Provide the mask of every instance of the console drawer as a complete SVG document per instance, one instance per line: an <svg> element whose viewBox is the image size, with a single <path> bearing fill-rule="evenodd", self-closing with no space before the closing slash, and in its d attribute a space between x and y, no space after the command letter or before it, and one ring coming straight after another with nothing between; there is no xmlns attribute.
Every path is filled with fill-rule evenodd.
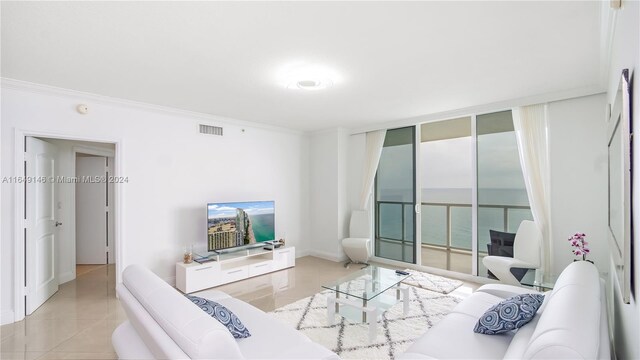
<svg viewBox="0 0 640 360"><path fill-rule="evenodd" d="M273 267L273 262L271 261L264 261L266 262L262 262L254 264L249 265L249 276L255 276L264 274L272 271Z"/></svg>
<svg viewBox="0 0 640 360"><path fill-rule="evenodd" d="M219 283L223 284L225 283L232 282L244 279L249 276L248 266L243 266L239 267L236 267L222 270L220 276L221 280Z"/></svg>
<svg viewBox="0 0 640 360"><path fill-rule="evenodd" d="M191 292L210 287L210 283L216 278L217 271L217 267L213 264L203 264L203 265L189 269L188 268L186 279L186 288L187 292Z"/></svg>

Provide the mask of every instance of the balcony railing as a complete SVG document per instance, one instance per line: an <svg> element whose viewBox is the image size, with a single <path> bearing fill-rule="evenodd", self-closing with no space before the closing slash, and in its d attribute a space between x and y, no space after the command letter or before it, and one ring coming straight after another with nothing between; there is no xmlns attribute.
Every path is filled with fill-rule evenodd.
<svg viewBox="0 0 640 360"><path fill-rule="evenodd" d="M376 218L375 237L375 254L378 256L413 263L415 263L413 247L414 239L413 233L415 228L414 224L413 207L413 203L390 201L376 201L376 210L375 214ZM392 251L380 251L385 244L387 249L395 249ZM381 226L381 218L384 218L385 226Z"/></svg>
<svg viewBox="0 0 640 360"><path fill-rule="evenodd" d="M451 253L471 254L472 244L471 204L451 203L421 202L421 211L424 217L429 211L444 223L438 222L436 226L443 226L438 229L425 228L425 218L423 222L421 240L421 247L425 249L431 248L435 250L446 251L447 255L447 268L449 268ZM388 254L380 254L379 250L382 244L389 246L400 246L399 251L394 251L395 255L390 257L400 260L406 260L414 257L406 252L413 250L413 232L415 228L413 221L413 203L393 201L376 201L376 256L389 257ZM479 205L479 217L484 216L490 219L491 229L501 231L517 228L517 223L523 219L530 218L530 212L525 217L521 210L530 210L530 206L504 205ZM489 232L479 234L479 255L486 255L486 245L489 241ZM469 211L468 217L463 213L453 217L453 214L464 210ZM468 237L459 235L468 231ZM458 237L454 239L454 232L458 233ZM482 214L483 210L490 211ZM494 209L492 214L490 209Z"/></svg>

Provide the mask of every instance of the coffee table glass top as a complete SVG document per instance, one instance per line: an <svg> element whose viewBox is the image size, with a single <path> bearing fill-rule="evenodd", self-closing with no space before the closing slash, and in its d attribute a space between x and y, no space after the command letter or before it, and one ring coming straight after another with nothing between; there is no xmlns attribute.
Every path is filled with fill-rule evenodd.
<svg viewBox="0 0 640 360"><path fill-rule="evenodd" d="M343 277L322 286L324 288L332 290L338 293L368 301L383 293L387 290L397 285L402 281L410 276L397 274L395 270L372 265L366 268Z"/></svg>
<svg viewBox="0 0 640 360"><path fill-rule="evenodd" d="M550 281L540 281L536 280L536 273L535 269L529 269L524 276L519 282L523 285L532 287L535 289L541 291L547 291L553 289L556 279L557 281L557 276L552 276Z"/></svg>

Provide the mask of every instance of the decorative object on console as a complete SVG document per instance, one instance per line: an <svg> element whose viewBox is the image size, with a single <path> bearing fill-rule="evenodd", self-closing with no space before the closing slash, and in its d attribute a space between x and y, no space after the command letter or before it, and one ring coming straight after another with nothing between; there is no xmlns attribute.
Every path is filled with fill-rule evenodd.
<svg viewBox="0 0 640 360"><path fill-rule="evenodd" d="M488 309L479 319L474 328L474 332L489 335L493 335L505 333L513 330L518 329L531 321L544 300L544 295L540 294L521 294L506 299Z"/></svg>
<svg viewBox="0 0 640 360"><path fill-rule="evenodd" d="M191 244L186 246L185 246L183 258L183 263L185 264L189 264L193 262L193 245Z"/></svg>
<svg viewBox="0 0 640 360"><path fill-rule="evenodd" d="M588 242L584 239L586 235L583 233L577 233L568 239L571 246L576 248L572 250L573 254L577 256L582 256L582 260L586 260L586 255L590 253L590 249L588 247Z"/></svg>
<svg viewBox="0 0 640 360"><path fill-rule="evenodd" d="M218 321L229 330L232 336L237 339L250 337L251 335L249 331L235 314L222 305L214 301L196 296L188 295L184 295L190 300L208 314Z"/></svg>

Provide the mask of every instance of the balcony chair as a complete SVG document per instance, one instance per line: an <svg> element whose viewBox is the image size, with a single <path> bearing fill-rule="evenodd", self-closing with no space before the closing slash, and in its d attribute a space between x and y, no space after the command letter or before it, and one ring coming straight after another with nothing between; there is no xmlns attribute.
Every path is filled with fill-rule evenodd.
<svg viewBox="0 0 640 360"><path fill-rule="evenodd" d="M513 258L513 245L516 233L511 233L493 230L489 229L491 242L487 246L487 252L489 256L500 256ZM528 269L512 268L511 273L520 281L527 273ZM491 271L487 271L488 278L493 279L497 279Z"/></svg>
<svg viewBox="0 0 640 360"><path fill-rule="evenodd" d="M542 234L537 225L532 221L525 220L521 222L516 234L513 245L513 258L502 256L485 256L482 261L485 267L498 278L501 282L513 285L520 285L519 281L512 272L512 268L537 269L541 267L541 256Z"/></svg>
<svg viewBox="0 0 640 360"><path fill-rule="evenodd" d="M364 210L352 210L349 228L349 237L342 240L342 246L344 251L350 260L345 264L345 268L349 268L350 264L366 264L363 268L369 266L368 262L371 255L370 245L371 241L370 235L369 216L368 211Z"/></svg>

